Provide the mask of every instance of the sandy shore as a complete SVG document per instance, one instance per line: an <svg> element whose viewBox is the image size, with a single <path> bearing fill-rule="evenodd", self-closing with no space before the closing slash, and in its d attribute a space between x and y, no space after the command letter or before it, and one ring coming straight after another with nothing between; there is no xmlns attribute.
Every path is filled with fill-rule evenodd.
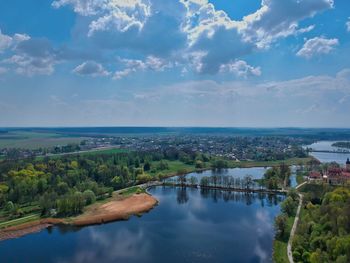
<svg viewBox="0 0 350 263"><path fill-rule="evenodd" d="M83 214L75 218L72 224L76 226L82 226L96 224L100 224L113 221L119 220L123 220L127 219L132 215L137 215L148 211L152 209L157 204L157 200L153 197L147 194L135 194L123 200L115 201L111 201L102 205L98 205L90 207L87 211Z"/></svg>
<svg viewBox="0 0 350 263"><path fill-rule="evenodd" d="M54 225L61 224L80 226L85 226L97 224L101 224L113 221L122 220L126 220L131 216L141 214L147 212L157 205L158 201L150 195L144 193L142 194L136 194L121 200L115 199L103 204L95 204L87 208L85 212L81 215L68 222L67 220L63 219L47 218L3 229L0 230L0 241L21 237L28 234L35 233Z"/></svg>
<svg viewBox="0 0 350 263"><path fill-rule="evenodd" d="M51 226L64 223L64 220L60 219L49 218L47 219L43 219L30 222L16 226L14 226L3 229L0 230L0 241L21 237L28 234L33 233L39 232L44 229L50 226Z"/></svg>

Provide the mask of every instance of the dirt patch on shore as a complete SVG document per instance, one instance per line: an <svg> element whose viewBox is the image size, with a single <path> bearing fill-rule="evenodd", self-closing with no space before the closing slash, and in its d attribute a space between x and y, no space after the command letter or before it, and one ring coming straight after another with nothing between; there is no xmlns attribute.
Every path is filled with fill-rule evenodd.
<svg viewBox="0 0 350 263"><path fill-rule="evenodd" d="M74 220L72 224L76 226L81 226L97 224L102 224L108 222L119 220L123 220L128 219L131 215L135 215L147 212L153 208L158 202L155 198L147 194L135 194L123 200L116 200L110 201L102 205L98 205L90 207L83 215L79 216Z"/></svg>
<svg viewBox="0 0 350 263"><path fill-rule="evenodd" d="M0 230L0 241L21 237L28 234L39 232L44 229L50 226L63 223L65 222L61 219L47 218L48 219L43 219L30 222L16 226L14 226L3 229Z"/></svg>

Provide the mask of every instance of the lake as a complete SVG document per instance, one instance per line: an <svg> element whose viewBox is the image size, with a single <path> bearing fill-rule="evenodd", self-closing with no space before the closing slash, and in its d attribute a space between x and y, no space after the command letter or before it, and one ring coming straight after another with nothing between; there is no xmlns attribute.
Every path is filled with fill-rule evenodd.
<svg viewBox="0 0 350 263"><path fill-rule="evenodd" d="M4 241L0 243L1 262L36 262L55 262L59 263L70 262L127 262L150 262L154 263L175 262L271 262L272 250L272 245L274 234L273 224L274 218L280 211L279 203L283 200L283 196L275 195L239 193L210 190L188 189L169 187L155 187L149 190L160 202L153 210L139 218L133 217L127 221L115 222L103 225L80 228L55 227L17 239Z"/></svg>
<svg viewBox="0 0 350 263"><path fill-rule="evenodd" d="M204 177L204 176L209 177L214 175L223 176L232 176L235 178L240 178L242 179L247 175L251 176L254 179L262 179L265 173L270 167L251 167L247 168L233 168L217 170L208 170L200 172L193 172L186 175L187 180L188 179L192 177L196 177L200 183L200 179ZM297 166L291 166L291 168L290 185L293 187L297 186L296 177L296 172ZM169 182L173 182L177 180L177 177L173 177L168 179ZM260 188L260 186L255 185L255 188Z"/></svg>
<svg viewBox="0 0 350 263"><path fill-rule="evenodd" d="M342 165L344 165L348 157L349 159L350 157L350 153L331 153L315 152L311 152L310 155L314 157L319 160L319 161L324 163L327 162L336 162ZM312 148L313 150L324 151L331 151L344 150L344 149L332 146L332 144L336 141L320 141L318 142L317 142L307 146L308 148Z"/></svg>
<svg viewBox="0 0 350 263"><path fill-rule="evenodd" d="M202 172L198 172L188 173L187 178L194 176L198 178L198 180L205 176L209 177L210 176L216 175L227 176L232 176L236 178L240 178L242 179L247 175L251 176L254 179L261 179L268 168L262 167L252 167L248 168L235 168L216 170L207 170Z"/></svg>

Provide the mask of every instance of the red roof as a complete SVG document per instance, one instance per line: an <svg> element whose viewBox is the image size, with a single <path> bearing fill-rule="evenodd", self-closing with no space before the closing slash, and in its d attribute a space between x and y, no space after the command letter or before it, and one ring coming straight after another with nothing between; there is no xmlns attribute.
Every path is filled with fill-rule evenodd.
<svg viewBox="0 0 350 263"><path fill-rule="evenodd" d="M350 172L342 172L342 176L345 177L349 178L350 180Z"/></svg>
<svg viewBox="0 0 350 263"><path fill-rule="evenodd" d="M329 168L327 172L327 175L330 177L335 177L340 176L343 171L341 168L331 167L333 168Z"/></svg>
<svg viewBox="0 0 350 263"><path fill-rule="evenodd" d="M312 171L309 175L310 178L321 178L322 177L321 173L313 171L313 173Z"/></svg>

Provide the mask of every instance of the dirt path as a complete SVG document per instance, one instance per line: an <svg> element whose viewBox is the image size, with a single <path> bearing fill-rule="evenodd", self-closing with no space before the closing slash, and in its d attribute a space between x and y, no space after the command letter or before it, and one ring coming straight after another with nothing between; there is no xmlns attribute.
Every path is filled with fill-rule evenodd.
<svg viewBox="0 0 350 263"><path fill-rule="evenodd" d="M290 235L287 247L287 252L288 258L290 263L294 263L292 253L292 242L295 234L299 219L300 213L301 208L303 200L303 196L302 194L298 194L299 196L299 204L297 210L297 211L293 225ZM302 185L301 183L300 187Z"/></svg>

